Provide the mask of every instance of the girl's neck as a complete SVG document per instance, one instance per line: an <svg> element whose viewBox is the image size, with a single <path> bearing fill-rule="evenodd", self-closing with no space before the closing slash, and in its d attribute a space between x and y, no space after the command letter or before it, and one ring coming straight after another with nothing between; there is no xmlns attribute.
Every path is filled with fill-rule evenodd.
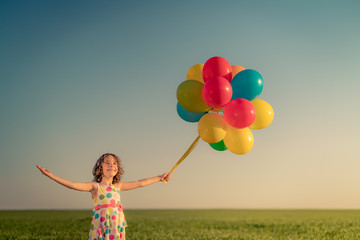
<svg viewBox="0 0 360 240"><path fill-rule="evenodd" d="M112 176L111 178L107 178L103 176L102 180L101 180L100 184L107 185L111 185L113 181L113 180Z"/></svg>

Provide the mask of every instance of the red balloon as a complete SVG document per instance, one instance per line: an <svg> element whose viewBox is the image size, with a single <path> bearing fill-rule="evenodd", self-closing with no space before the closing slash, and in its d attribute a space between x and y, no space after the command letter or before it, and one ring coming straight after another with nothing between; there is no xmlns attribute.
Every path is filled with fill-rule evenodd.
<svg viewBox="0 0 360 240"><path fill-rule="evenodd" d="M228 103L229 103L232 97L232 93L233 93L231 84L228 80L222 77L214 77L216 78L209 79L205 84L202 91L202 95L205 102L205 103L211 107L216 109L221 108Z"/></svg>
<svg viewBox="0 0 360 240"><path fill-rule="evenodd" d="M238 99L234 99L228 103L225 107L223 112L225 121L230 125L233 127L238 128L243 128L248 127L254 122L256 114L255 108L253 104L249 101L245 99L241 98L236 98Z"/></svg>
<svg viewBox="0 0 360 240"><path fill-rule="evenodd" d="M204 83L208 80L215 77L222 77L226 79L230 82L231 82L232 76L232 68L228 61L221 57L217 56L209 59L208 59L204 65L202 73Z"/></svg>

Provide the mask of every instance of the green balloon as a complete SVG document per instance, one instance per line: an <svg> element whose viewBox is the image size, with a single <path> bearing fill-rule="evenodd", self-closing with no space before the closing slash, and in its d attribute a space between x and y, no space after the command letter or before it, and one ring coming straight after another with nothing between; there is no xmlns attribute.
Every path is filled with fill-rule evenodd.
<svg viewBox="0 0 360 240"><path fill-rule="evenodd" d="M207 105L203 99L202 95L202 91L204 84L200 83L199 81L193 80L186 80L179 85L177 89L177 98L180 105L185 109L191 112L197 112L197 113L210 111L208 110L212 109Z"/></svg>
<svg viewBox="0 0 360 240"><path fill-rule="evenodd" d="M210 146L214 149L218 151L223 151L227 150L227 147L225 145L223 140L219 141L221 142L215 143L209 143Z"/></svg>

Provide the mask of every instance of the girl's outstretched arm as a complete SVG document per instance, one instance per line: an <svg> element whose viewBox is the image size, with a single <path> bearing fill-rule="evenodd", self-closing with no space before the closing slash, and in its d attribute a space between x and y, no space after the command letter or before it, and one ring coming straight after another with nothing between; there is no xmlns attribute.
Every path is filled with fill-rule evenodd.
<svg viewBox="0 0 360 240"><path fill-rule="evenodd" d="M89 191L89 192L96 187L95 183L94 182L82 183L76 182L72 182L66 179L61 178L55 175L48 170L38 165L36 165L37 167L41 172L41 173L45 175L51 179L68 188L80 191Z"/></svg>
<svg viewBox="0 0 360 240"><path fill-rule="evenodd" d="M165 180L165 181L169 181L171 177L171 174L167 173L164 173L164 174L154 177L144 179L136 181L130 182L120 182L119 185L120 191L125 191L147 186L154 183Z"/></svg>

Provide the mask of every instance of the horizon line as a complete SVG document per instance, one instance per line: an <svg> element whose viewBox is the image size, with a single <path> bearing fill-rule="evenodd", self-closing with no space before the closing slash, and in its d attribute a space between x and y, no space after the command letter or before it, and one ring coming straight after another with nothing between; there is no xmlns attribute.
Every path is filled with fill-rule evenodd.
<svg viewBox="0 0 360 240"><path fill-rule="evenodd" d="M230 210L257 211L255 210L264 211L287 211L285 210L294 211L348 211L346 210L353 211L360 211L360 208L125 208L124 211L130 210L141 210L145 211L150 210L160 210L158 211L167 210L180 210L178 211L185 210ZM93 209L91 208L79 208L75 209L67 208L28 208L26 209L0 209L0 211L90 211Z"/></svg>

